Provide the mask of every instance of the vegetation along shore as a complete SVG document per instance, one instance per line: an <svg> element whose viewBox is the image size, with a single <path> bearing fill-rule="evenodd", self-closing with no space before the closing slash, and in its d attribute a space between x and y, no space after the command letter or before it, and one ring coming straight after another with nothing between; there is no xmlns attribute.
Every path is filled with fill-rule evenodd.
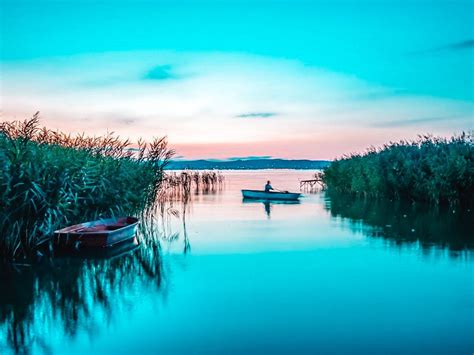
<svg viewBox="0 0 474 355"><path fill-rule="evenodd" d="M35 257L39 245L48 240L54 230L61 226L97 219L103 216L132 215L140 214L155 203L157 194L163 180L163 170L174 152L168 148L166 139L158 138L150 143L138 142L138 148L132 148L131 143L112 134L95 137L80 135L73 136L40 127L38 112L30 120L0 123L0 260L14 260Z"/></svg>
<svg viewBox="0 0 474 355"><path fill-rule="evenodd" d="M372 148L362 154L352 154L336 160L324 170L323 179L328 189L346 193L350 193L372 197L384 197L417 201L424 201L436 204L451 204L472 205L474 196L474 137L472 133L464 133L458 136L454 136L449 139L424 136L414 141L403 141L389 143L378 149Z"/></svg>
<svg viewBox="0 0 474 355"><path fill-rule="evenodd" d="M197 189L214 190L223 186L224 178L218 171L198 173L190 171L165 175L164 170L174 153L168 148L166 139L159 138L150 143L138 142L137 148L132 148L131 142L110 134L98 137L74 136L40 127L38 113L28 120L0 123L0 260L7 261L36 257L39 246L48 241L53 231L59 227L99 218L122 215L139 215L153 207L160 198L181 198L190 194L192 185ZM474 191L474 138L472 134L463 134L448 139L425 136L415 141L404 141L388 144L378 149L373 148L362 154L353 154L336 160L328 165L321 176L328 191L372 197L385 197L410 201L426 201L436 204L459 204L472 206Z"/></svg>

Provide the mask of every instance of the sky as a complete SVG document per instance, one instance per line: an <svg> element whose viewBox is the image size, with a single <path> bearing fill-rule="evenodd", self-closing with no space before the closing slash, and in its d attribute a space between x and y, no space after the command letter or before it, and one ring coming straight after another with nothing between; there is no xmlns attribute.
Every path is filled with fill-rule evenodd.
<svg viewBox="0 0 474 355"><path fill-rule="evenodd" d="M40 110L42 123L50 128L74 133L101 134L112 131L125 138L147 140L166 135L177 156L190 159L265 156L288 158L330 159L401 139L414 139L420 134L448 136L474 130L474 1L408 0L390 1L232 0L228 1L172 0L163 1L81 0L0 0L0 37L1 120L25 119Z"/></svg>

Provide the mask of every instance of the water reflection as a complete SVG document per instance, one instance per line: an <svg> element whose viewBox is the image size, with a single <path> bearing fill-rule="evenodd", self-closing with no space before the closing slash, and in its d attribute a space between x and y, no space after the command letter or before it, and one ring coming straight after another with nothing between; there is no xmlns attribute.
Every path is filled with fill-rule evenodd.
<svg viewBox="0 0 474 355"><path fill-rule="evenodd" d="M269 219L271 218L271 214L273 206L278 205L297 205L301 203L298 199L298 201L283 201L273 200L275 201L267 200L253 199L243 198L242 202L245 204L263 204L264 210L267 217Z"/></svg>
<svg viewBox="0 0 474 355"><path fill-rule="evenodd" d="M265 208L265 212L268 218L270 218L271 212L271 203L268 201L264 201L266 202L263 202Z"/></svg>
<svg viewBox="0 0 474 355"><path fill-rule="evenodd" d="M413 204L401 201L375 200L360 198L348 195L326 192L325 197L325 208L330 212L332 217L337 217L349 220L349 227L354 231L362 231L371 237L384 238L398 245L417 242L424 250L433 247L446 248L452 251L474 250L474 217L471 210L458 210L450 208L438 208L434 206L422 204Z"/></svg>
<svg viewBox="0 0 474 355"><path fill-rule="evenodd" d="M160 245L157 233L150 229L146 222L141 227L136 239L123 243L115 248L104 250L92 250L85 253L57 252L36 265L19 264L1 268L0 281L2 288L0 295L0 340L0 353L4 353L9 349L14 353L28 354L34 347L46 354L50 351L48 341L52 334L63 332L66 337L75 337L81 330L92 336L99 331L103 322L110 322L113 317L113 309L127 304L127 297L132 289L149 290L159 290L160 296L166 296Z"/></svg>
<svg viewBox="0 0 474 355"><path fill-rule="evenodd" d="M149 211L141 219L136 239L122 243L112 248L83 250L55 250L47 254L37 265L24 264L4 265L0 267L0 283L2 287L0 294L0 354L11 352L18 354L27 354L36 350L42 353L52 353L53 346L48 341L54 336L74 338L80 333L85 332L90 338L102 331L103 325L112 322L117 309L124 307L133 307L133 299L139 299L144 294L156 293L165 300L168 292L163 263L161 242L172 244L182 240L184 253L190 253L191 246L188 236L186 222L193 196L188 193L184 195L173 192L165 196L155 209ZM202 191L207 194L217 193L212 189ZM177 223L181 224L178 232L176 227Z"/></svg>
<svg viewBox="0 0 474 355"><path fill-rule="evenodd" d="M182 194L169 196L140 224L139 241L104 253L93 252L68 256L57 254L37 266L19 265L8 270L0 268L0 353L64 353L68 351L101 353L105 347L132 353L132 345L156 353L191 353L219 340L221 353L243 353L242 343L256 345L261 352L329 352L346 329L354 329L353 340L345 339L341 352L349 352L360 345L370 343L375 333L382 344L393 344L394 335L408 350L420 345L411 340L444 337L446 344L465 343L469 337L469 316L465 309L471 305L472 290L469 286L472 264L461 259L417 258L411 252L399 254L397 245L420 244L427 250L434 245L455 251L473 249L471 215L391 202L371 201L324 193L306 196L301 202L241 200L240 189L244 186L257 189L262 177L267 178L268 172L235 172L224 191L190 192L185 203L181 203ZM270 179L285 189L294 191L300 172L273 172ZM377 242L366 243L365 235L394 243L395 248L380 248ZM364 235L355 241L347 227ZM194 252L190 255L191 248L188 232L192 239ZM187 341L182 341L176 334L184 334ZM255 238L257 232L264 234L265 238ZM388 353L387 348L382 348L376 353ZM440 330L440 324L450 324ZM314 338L315 328L320 337ZM228 321L222 322L223 313ZM406 329L407 324L417 325Z"/></svg>

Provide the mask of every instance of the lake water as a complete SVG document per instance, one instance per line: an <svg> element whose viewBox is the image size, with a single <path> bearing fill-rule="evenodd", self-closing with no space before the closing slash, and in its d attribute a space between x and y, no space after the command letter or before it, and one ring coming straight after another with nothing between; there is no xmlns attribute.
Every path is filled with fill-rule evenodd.
<svg viewBox="0 0 474 355"><path fill-rule="evenodd" d="M285 190L299 190L299 180L311 177L312 172L304 171L225 171L225 185L221 190L193 195L192 201L185 207L177 203L163 207L164 218L156 218L153 225L148 225L149 240L138 246L129 244L107 253L82 257L59 257L34 271L27 266L18 266L18 272L2 273L0 299L0 353L67 354L328 354L472 354L474 350L474 225L472 213L410 206L394 202L368 201L318 192L305 194L298 204L285 204L242 201L240 188L261 188L269 178L274 186Z"/></svg>

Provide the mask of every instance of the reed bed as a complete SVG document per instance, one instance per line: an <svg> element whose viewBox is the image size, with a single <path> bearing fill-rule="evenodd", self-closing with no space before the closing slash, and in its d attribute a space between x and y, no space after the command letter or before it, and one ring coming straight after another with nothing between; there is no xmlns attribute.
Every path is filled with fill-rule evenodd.
<svg viewBox="0 0 474 355"><path fill-rule="evenodd" d="M378 149L372 148L362 154L352 154L332 162L330 166L324 170L323 179L328 189L346 193L350 193L372 197L385 197L397 199L405 199L413 202L424 201L436 204L451 204L472 205L474 196L474 135L464 133L447 139L430 136L420 136L418 140L410 141L391 142Z"/></svg>
<svg viewBox="0 0 474 355"><path fill-rule="evenodd" d="M88 137L84 135L70 135L40 127L38 112L32 118L24 121L4 122L0 124L0 260L13 260L35 257L39 245L48 240L52 232L61 226L99 218L120 215L139 214L154 204L163 181L164 174L163 170L174 152L167 147L166 138L159 138L150 143L139 141L137 148L132 148L130 141L121 139L113 134L95 137Z"/></svg>
<svg viewBox="0 0 474 355"><path fill-rule="evenodd" d="M166 173L164 177L162 193L162 198L167 199L172 199L180 201L184 201L189 200L189 196L193 193L197 194L202 193L210 193L215 192L223 188L225 180L224 175L218 171L183 171L179 173L178 172Z"/></svg>
<svg viewBox="0 0 474 355"><path fill-rule="evenodd" d="M144 211L135 240L122 243L113 248L72 250L56 249L51 255L35 265L14 263L7 268L0 268L0 284L5 285L6 292L0 293L0 349L11 349L13 353L24 354L29 353L33 342L40 343L43 349L49 350L50 339L44 336L44 321L51 323L55 330L73 338L83 331L92 337L104 316L108 323L113 319L115 310L129 303L130 294L138 295L143 289L159 291L158 296L164 299L169 298L167 276L171 267L162 257L162 244L169 245L179 242L183 242L183 252L188 253L191 247L186 230L186 204L181 201L159 201ZM176 223L182 224L182 232L176 232Z"/></svg>
<svg viewBox="0 0 474 355"><path fill-rule="evenodd" d="M183 238L184 246L183 251L185 254L189 252L191 247L187 233L186 221L188 212L190 208L194 196L204 194L212 194L223 188L225 183L224 175L218 171L198 171L188 170L180 172L169 172L164 175L163 188L159 190L158 200L159 202L153 212L149 215L152 219L159 216L161 221L161 228L164 236L163 240L169 242L173 242L180 239L180 232L171 233L171 217L175 217L179 219L182 224L180 228L183 234Z"/></svg>

